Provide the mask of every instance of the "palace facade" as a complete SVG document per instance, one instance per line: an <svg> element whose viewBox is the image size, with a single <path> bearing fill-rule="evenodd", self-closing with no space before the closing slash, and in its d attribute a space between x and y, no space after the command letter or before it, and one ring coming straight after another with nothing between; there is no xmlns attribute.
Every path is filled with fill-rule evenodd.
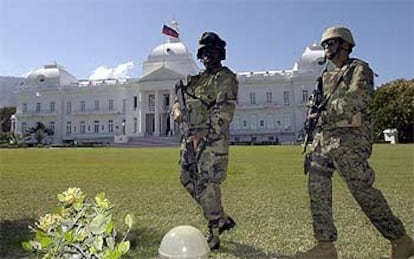
<svg viewBox="0 0 414 259"><path fill-rule="evenodd" d="M141 78L123 79L83 80L78 79L58 64L47 65L29 74L20 87L16 97L17 112L12 118L12 131L20 135L40 121L55 133L44 141L50 143L75 142L100 142L104 143L123 142L130 142L143 137L179 136L179 130L174 123L169 111L174 97L174 86L177 80L183 79L189 74L196 74L200 70L191 52L179 38L169 38L168 42L161 44L153 49L143 64L143 72ZM317 63L323 59L323 49L315 43L305 49L303 54L291 69L279 71L237 72L239 83L239 97L235 115L231 127L231 142L247 143L251 142L292 143L297 141L303 134L304 110L306 102L314 87L315 80L323 67ZM178 30L176 22L171 25Z"/></svg>

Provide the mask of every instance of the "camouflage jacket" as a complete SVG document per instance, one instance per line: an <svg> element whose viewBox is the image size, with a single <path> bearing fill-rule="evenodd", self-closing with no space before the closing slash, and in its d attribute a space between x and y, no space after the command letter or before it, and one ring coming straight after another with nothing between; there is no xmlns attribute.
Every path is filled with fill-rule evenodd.
<svg viewBox="0 0 414 259"><path fill-rule="evenodd" d="M238 90L238 82L234 73L226 67L222 67L212 71L204 71L195 76L188 76L185 92L186 105L189 112L189 119L188 123L192 131L205 137L214 137L212 138L223 137L228 138L229 132L229 127L234 115L236 105Z"/></svg>
<svg viewBox="0 0 414 259"><path fill-rule="evenodd" d="M345 65L341 68L334 69L333 71L325 72L323 76L323 89L325 97L331 95L325 110L322 113L320 124L324 130L336 131L342 134L348 132L352 134L370 136L372 133L372 127L369 109L369 104L373 97L373 72L370 68L367 63L357 59L349 59ZM337 89L331 94L338 80L340 80ZM340 75L343 78L339 79Z"/></svg>

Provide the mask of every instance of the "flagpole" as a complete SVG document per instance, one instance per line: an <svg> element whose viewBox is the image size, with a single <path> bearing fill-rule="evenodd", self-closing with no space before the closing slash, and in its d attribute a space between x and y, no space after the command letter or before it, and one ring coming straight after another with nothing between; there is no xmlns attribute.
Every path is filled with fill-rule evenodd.
<svg viewBox="0 0 414 259"><path fill-rule="evenodd" d="M165 41L166 37L164 34L163 39L163 67L165 67Z"/></svg>

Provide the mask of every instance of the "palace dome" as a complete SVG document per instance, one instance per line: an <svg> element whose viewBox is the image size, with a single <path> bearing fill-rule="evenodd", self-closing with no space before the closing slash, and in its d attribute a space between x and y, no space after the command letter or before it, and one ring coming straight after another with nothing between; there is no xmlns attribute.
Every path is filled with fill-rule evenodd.
<svg viewBox="0 0 414 259"><path fill-rule="evenodd" d="M321 61L324 59L324 50L319 44L315 43L311 46L307 47L299 60L295 64L293 70L295 71L299 70L303 71L310 70L314 70L319 68L322 66L321 65L317 63Z"/></svg>
<svg viewBox="0 0 414 259"><path fill-rule="evenodd" d="M181 40L180 37L176 38L168 36L164 36L167 37L167 41L155 47L150 53L147 59L143 63L143 76L147 75L162 67L167 68L184 75L197 73L199 69L194 59L192 54L189 50ZM174 21L171 23L171 27L179 33L178 23Z"/></svg>
<svg viewBox="0 0 414 259"><path fill-rule="evenodd" d="M186 57L190 56L191 58L191 53L190 53L185 45L181 42L177 41L178 42L169 42L162 44L161 44L153 49L151 53L148 57L148 61L155 61L164 60L169 59L167 60L176 59L182 57Z"/></svg>
<svg viewBox="0 0 414 259"><path fill-rule="evenodd" d="M44 86L49 87L59 87L74 84L76 84L78 81L75 76L74 76L68 72L60 66L56 64L52 64L50 65L46 65L42 68L31 72L27 77L25 81L25 85L27 86L40 87Z"/></svg>

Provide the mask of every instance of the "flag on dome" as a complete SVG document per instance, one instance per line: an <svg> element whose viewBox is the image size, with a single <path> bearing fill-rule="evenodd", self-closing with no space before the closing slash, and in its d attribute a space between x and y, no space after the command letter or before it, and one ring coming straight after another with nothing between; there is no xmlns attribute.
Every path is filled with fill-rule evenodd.
<svg viewBox="0 0 414 259"><path fill-rule="evenodd" d="M169 36L174 38L178 38L179 37L179 33L174 29L166 25L163 25L162 33Z"/></svg>

